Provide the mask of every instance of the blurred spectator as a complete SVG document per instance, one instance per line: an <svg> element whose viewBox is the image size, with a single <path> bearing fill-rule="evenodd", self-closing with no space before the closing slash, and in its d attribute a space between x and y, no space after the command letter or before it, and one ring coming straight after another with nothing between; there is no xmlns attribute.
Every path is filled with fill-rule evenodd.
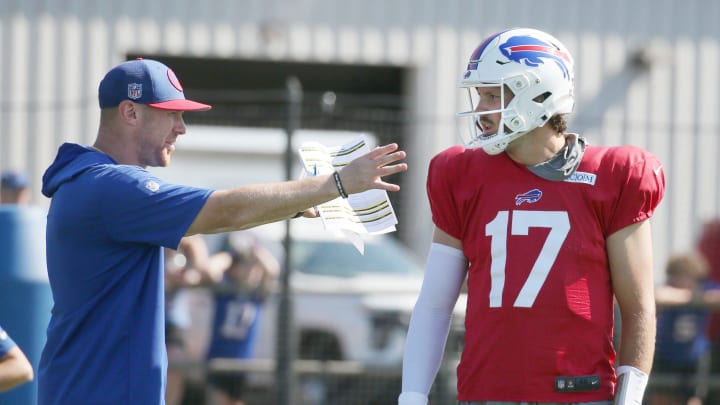
<svg viewBox="0 0 720 405"><path fill-rule="evenodd" d="M207 355L208 360L223 358L247 359L253 357L254 348L264 301L276 280L280 269L278 261L250 232L237 232L229 235L226 251L218 255L226 255L228 264L216 288L215 309L211 340ZM219 372L211 369L207 377L218 405L243 405L246 378L245 373Z"/></svg>
<svg viewBox="0 0 720 405"><path fill-rule="evenodd" d="M706 299L707 293L717 289L717 284L708 279L709 266L706 260L700 253L677 254L670 258L666 266L666 283L656 288L656 301L658 313L656 349L653 369L653 373L670 373L680 376L681 382L679 387L656 386L649 390L648 403L652 405L668 404L677 404L700 405L707 395L707 380L710 343L708 336L710 313Z"/></svg>
<svg viewBox="0 0 720 405"><path fill-rule="evenodd" d="M11 204L26 205L30 203L30 192L28 188L28 178L24 173L16 171L7 171L2 174L0 181L0 203L5 204Z"/></svg>
<svg viewBox="0 0 720 405"><path fill-rule="evenodd" d="M715 219L705 222L701 235L698 242L698 249L708 262L709 266L709 278L715 282L720 283L720 219ZM709 329L709 337L711 344L711 373L720 373L720 313L717 308L711 317ZM720 394L712 389L707 403L720 403Z"/></svg>
<svg viewBox="0 0 720 405"><path fill-rule="evenodd" d="M203 284L212 279L209 269L209 255L206 243L201 235L195 235L182 238L177 250L165 248L165 278L166 300L166 342L169 363L166 394L166 405L178 405L182 403L185 391L185 383L187 376L187 370L177 366L190 361L185 340L185 331L191 324L186 291L186 287Z"/></svg>
<svg viewBox="0 0 720 405"><path fill-rule="evenodd" d="M707 222L704 224L702 233L698 242L698 249L708 262L709 266L709 278L720 283L720 219L716 219ZM720 314L714 314L712 317L709 334L712 342L720 346ZM720 349L716 352L720 356ZM716 364L720 366L720 361Z"/></svg>
<svg viewBox="0 0 720 405"><path fill-rule="evenodd" d="M34 376L34 372L32 366L23 351L17 346L4 329L0 325L0 392L5 392L22 384L33 380Z"/></svg>

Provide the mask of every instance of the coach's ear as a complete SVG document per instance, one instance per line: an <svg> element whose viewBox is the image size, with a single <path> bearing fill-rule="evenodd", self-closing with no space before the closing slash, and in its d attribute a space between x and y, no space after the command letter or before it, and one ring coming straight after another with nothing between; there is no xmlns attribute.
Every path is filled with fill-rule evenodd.
<svg viewBox="0 0 720 405"><path fill-rule="evenodd" d="M140 111L141 106L129 100L123 100L117 107L119 116L122 121L130 125L136 125L138 119L140 115Z"/></svg>

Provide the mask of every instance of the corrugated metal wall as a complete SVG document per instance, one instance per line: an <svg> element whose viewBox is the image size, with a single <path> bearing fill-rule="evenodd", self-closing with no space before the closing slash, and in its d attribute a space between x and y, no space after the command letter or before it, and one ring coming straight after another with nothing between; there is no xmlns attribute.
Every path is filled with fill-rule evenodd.
<svg viewBox="0 0 720 405"><path fill-rule="evenodd" d="M32 175L35 201L47 203L39 194L40 177L62 141L92 143L97 125L96 86L104 72L131 52L210 57L397 65L411 68L408 89L414 117L405 149L410 150L412 167L404 193L408 201L403 219L419 225L401 231L407 242L422 254L430 237L431 226L424 198L424 179L427 162L433 154L456 141L455 113L460 108L456 82L466 58L484 35L509 26L531 26L551 32L561 39L575 55L577 66L577 113L570 126L597 144L633 143L650 149L664 161L669 184L667 197L654 220L659 267L668 253L691 247L702 220L719 215L720 182L718 178L720 70L720 2L713 0L616 0L594 1L556 0L543 1L429 0L251 0L179 1L161 0L95 1L5 0L0 5L0 168L22 168Z"/></svg>

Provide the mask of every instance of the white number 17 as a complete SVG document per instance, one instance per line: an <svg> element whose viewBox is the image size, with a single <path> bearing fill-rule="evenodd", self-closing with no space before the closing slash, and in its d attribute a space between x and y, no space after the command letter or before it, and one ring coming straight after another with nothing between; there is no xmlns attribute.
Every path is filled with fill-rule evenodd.
<svg viewBox="0 0 720 405"><path fill-rule="evenodd" d="M570 229L569 219L566 211L535 211L513 210L511 235L528 235L529 228L537 227L550 228L548 236L525 282L514 303L514 307L531 307L547 278L549 272ZM507 239L509 211L499 211L496 217L486 225L485 234L491 237L491 272L490 307L501 307L505 280L507 249Z"/></svg>

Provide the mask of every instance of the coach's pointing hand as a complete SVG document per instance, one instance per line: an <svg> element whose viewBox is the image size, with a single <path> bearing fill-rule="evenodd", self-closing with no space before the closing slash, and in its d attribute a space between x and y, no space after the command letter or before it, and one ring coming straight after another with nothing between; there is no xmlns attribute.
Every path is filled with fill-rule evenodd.
<svg viewBox="0 0 720 405"><path fill-rule="evenodd" d="M339 174L340 176L341 186L347 194L357 193L371 189L381 189L389 191L399 191L401 186L383 181L382 177L406 171L408 167L406 163L391 164L406 158L406 152L398 150L398 145L394 143L378 147L351 162L342 169Z"/></svg>

